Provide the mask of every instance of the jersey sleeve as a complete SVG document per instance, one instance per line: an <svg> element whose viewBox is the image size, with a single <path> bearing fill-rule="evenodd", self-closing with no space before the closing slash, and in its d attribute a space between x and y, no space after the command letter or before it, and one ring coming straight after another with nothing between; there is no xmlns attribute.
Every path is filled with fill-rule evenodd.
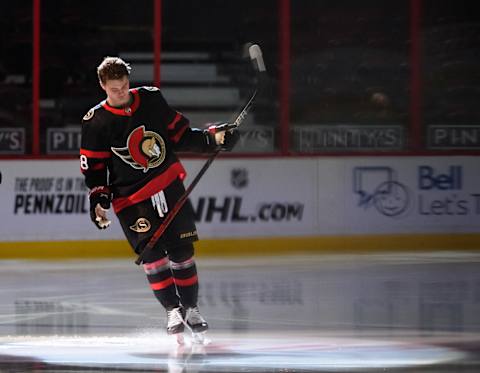
<svg viewBox="0 0 480 373"><path fill-rule="evenodd" d="M216 148L215 139L208 131L196 128L191 128L188 120L181 113L175 112L174 119L169 123L168 130L170 139L174 145L174 150L182 152L195 152L204 153L213 152Z"/></svg>
<svg viewBox="0 0 480 373"><path fill-rule="evenodd" d="M159 105L164 108L164 116L166 120L168 138L173 145L174 151L187 152L195 152L204 153L213 152L216 148L215 140L209 132L201 129L191 128L189 120L181 113L170 107L161 93L157 88L155 91L157 95L156 99Z"/></svg>
<svg viewBox="0 0 480 373"><path fill-rule="evenodd" d="M111 151L108 144L108 134L105 130L105 126L101 122L100 118L95 118L95 115L86 120L89 114L87 114L82 121L80 160L80 169L85 178L85 184L90 189L100 186L108 186L108 164L111 159Z"/></svg>

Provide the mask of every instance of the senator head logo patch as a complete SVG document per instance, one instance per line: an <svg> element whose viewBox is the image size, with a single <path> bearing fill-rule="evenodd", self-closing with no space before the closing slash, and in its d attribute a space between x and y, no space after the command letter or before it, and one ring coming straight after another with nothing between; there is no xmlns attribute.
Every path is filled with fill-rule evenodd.
<svg viewBox="0 0 480 373"><path fill-rule="evenodd" d="M94 115L95 112L93 108L91 109L84 115L83 120L86 121L90 120Z"/></svg>
<svg viewBox="0 0 480 373"><path fill-rule="evenodd" d="M127 146L120 148L111 147L112 152L125 162L135 169L142 169L145 173L151 168L155 168L162 164L166 156L166 151L165 142L161 136L153 131L145 131L145 126L143 125L133 130L129 135L127 139Z"/></svg>
<svg viewBox="0 0 480 373"><path fill-rule="evenodd" d="M141 217L142 218L138 218L135 223L131 226L129 228L133 231L137 232L138 233L143 233L148 232L151 228L151 224L148 219Z"/></svg>

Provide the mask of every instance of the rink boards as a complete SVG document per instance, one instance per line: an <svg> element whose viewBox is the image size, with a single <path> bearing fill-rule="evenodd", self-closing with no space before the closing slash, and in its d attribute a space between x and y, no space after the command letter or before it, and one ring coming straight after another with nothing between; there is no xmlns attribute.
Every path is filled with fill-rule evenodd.
<svg viewBox="0 0 480 373"><path fill-rule="evenodd" d="M291 250L314 251L404 250L413 247L424 249L480 249L480 174L478 170L478 157L470 156L446 157L274 157L217 159L192 194L192 203L197 216L197 226L201 241L197 246L202 254L269 254ZM112 227L104 231L97 230L89 220L87 192L76 160L1 160L0 165L2 176L0 203L2 210L2 223L0 227L0 257L105 256L130 255L130 250L124 240L118 221L113 217ZM188 172L187 185L206 160L188 158L183 162Z"/></svg>

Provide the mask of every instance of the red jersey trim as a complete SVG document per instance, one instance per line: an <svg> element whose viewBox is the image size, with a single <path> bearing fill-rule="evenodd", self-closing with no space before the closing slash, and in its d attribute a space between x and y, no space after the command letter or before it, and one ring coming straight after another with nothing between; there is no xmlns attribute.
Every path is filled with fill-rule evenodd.
<svg viewBox="0 0 480 373"><path fill-rule="evenodd" d="M182 181L186 176L186 172L183 166L180 162L175 162L164 172L157 176L136 192L127 197L120 197L116 198L111 202L115 213L118 213L125 208L140 202L150 197L154 194L166 188L179 177Z"/></svg>
<svg viewBox="0 0 480 373"><path fill-rule="evenodd" d="M85 149L81 148L83 149L80 149L80 155L83 155L89 158L106 159L111 157L111 152L101 151L93 151Z"/></svg>
<svg viewBox="0 0 480 373"><path fill-rule="evenodd" d="M188 126L189 125L185 124L184 127L181 128L175 136L170 139L175 143L179 143L178 142L185 132L187 130Z"/></svg>
<svg viewBox="0 0 480 373"><path fill-rule="evenodd" d="M90 169L96 171L105 169L106 167L104 163L100 163L90 166Z"/></svg>
<svg viewBox="0 0 480 373"><path fill-rule="evenodd" d="M177 113L174 119L168 126L168 130L173 130L175 126L178 122L181 118L182 120L182 116L181 114L177 112Z"/></svg>
<svg viewBox="0 0 480 373"><path fill-rule="evenodd" d="M106 100L102 101L101 105L108 111L116 115L123 116L132 116L138 108L140 104L140 97L137 89L132 89L131 88L130 93L132 93L134 99L132 105L126 108L116 108L109 105Z"/></svg>

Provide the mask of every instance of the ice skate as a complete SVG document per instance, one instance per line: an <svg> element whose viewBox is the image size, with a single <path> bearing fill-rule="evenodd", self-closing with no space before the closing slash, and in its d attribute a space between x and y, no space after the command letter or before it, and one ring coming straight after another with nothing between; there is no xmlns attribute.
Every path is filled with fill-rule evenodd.
<svg viewBox="0 0 480 373"><path fill-rule="evenodd" d="M185 326L184 317L184 312L183 308L179 306L171 309L167 309L167 334L174 336L178 344L183 344L184 342L183 334Z"/></svg>
<svg viewBox="0 0 480 373"><path fill-rule="evenodd" d="M208 341L205 335L208 328L208 324L205 319L201 315L197 306L187 308L185 320L187 325L192 333L192 342L199 344L207 344Z"/></svg>

